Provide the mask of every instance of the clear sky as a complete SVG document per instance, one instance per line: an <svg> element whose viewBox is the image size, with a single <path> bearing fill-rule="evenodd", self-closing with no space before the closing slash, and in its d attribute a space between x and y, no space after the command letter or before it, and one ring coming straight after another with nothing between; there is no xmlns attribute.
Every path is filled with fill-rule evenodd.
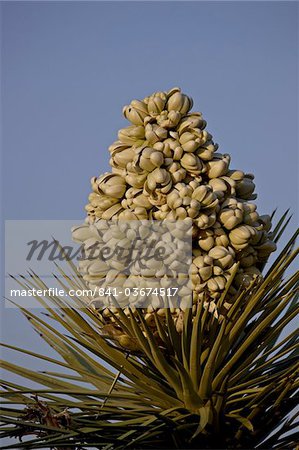
<svg viewBox="0 0 299 450"><path fill-rule="evenodd" d="M256 177L259 213L269 213L277 206L282 213L288 206L296 213L298 205L298 3L294 2L14 2L2 2L2 97L4 218L12 219L84 219L84 208L90 188L89 178L109 170L108 146L116 139L117 130L127 124L121 113L122 107L134 98L142 98L153 92L179 86L194 99L194 111L201 111L208 122L208 129L220 145L219 151L232 155L232 167L254 173ZM45 348L13 309L4 313L3 334L6 342L21 344L41 350Z"/></svg>

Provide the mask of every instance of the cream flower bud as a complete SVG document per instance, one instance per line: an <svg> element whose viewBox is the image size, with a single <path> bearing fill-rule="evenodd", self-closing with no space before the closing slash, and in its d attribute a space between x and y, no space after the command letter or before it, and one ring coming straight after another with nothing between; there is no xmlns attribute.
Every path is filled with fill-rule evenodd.
<svg viewBox="0 0 299 450"><path fill-rule="evenodd" d="M242 249L248 246L252 238L256 233L256 229L247 225L242 225L233 229L229 234L229 238L231 242L233 247L237 249L237 250Z"/></svg>
<svg viewBox="0 0 299 450"><path fill-rule="evenodd" d="M180 121L182 116L180 112L172 110L173 111L162 111L160 115L156 117L157 122L161 127L169 129L176 127Z"/></svg>
<svg viewBox="0 0 299 450"><path fill-rule="evenodd" d="M198 268L204 267L205 263L204 260L204 256L202 255L198 256L193 260L193 266L194 266Z"/></svg>
<svg viewBox="0 0 299 450"><path fill-rule="evenodd" d="M77 226L71 228L72 235L72 239L76 242L83 242L91 236L91 230L89 226L90 225L84 224L83 225Z"/></svg>
<svg viewBox="0 0 299 450"><path fill-rule="evenodd" d="M98 208L104 210L115 204L119 202L119 198L111 197L96 193L92 192L94 193L89 194L89 195L88 199L93 208Z"/></svg>
<svg viewBox="0 0 299 450"><path fill-rule="evenodd" d="M117 215L123 210L122 206L118 203L105 210L103 213L101 217L104 220L109 220L113 218L113 216Z"/></svg>
<svg viewBox="0 0 299 450"><path fill-rule="evenodd" d="M143 194L143 190L141 189L131 188L127 190L126 195L127 201L131 203L129 203L130 207L134 207L138 206L143 208L150 209L152 206L147 197Z"/></svg>
<svg viewBox="0 0 299 450"><path fill-rule="evenodd" d="M112 158L113 164L122 168L125 168L129 162L130 162L133 160L135 153L133 148L131 147L127 148L125 148L125 149L121 151L115 152Z"/></svg>
<svg viewBox="0 0 299 450"><path fill-rule="evenodd" d="M214 292L221 291L225 288L226 281L224 277L220 276L215 276L217 277L210 278L208 281L208 288L212 291L216 291Z"/></svg>
<svg viewBox="0 0 299 450"><path fill-rule="evenodd" d="M200 230L198 240L198 244L200 248L207 252L213 248L215 242L214 238L214 234L212 230Z"/></svg>
<svg viewBox="0 0 299 450"><path fill-rule="evenodd" d="M175 209L179 207L183 204L183 200L181 199L177 191L171 191L167 197L167 202L168 206L172 209Z"/></svg>
<svg viewBox="0 0 299 450"><path fill-rule="evenodd" d="M145 136L145 132L144 127L140 126L135 126L133 125L126 128L121 129L118 133L118 137L121 142L125 144L131 145L135 145L137 141L144 140Z"/></svg>
<svg viewBox="0 0 299 450"><path fill-rule="evenodd" d="M196 150L196 154L204 161L211 161L216 150L216 146L211 142L213 141L208 141L203 144L204 143L201 143L199 148Z"/></svg>
<svg viewBox="0 0 299 450"><path fill-rule="evenodd" d="M186 131L187 131L194 128L204 129L206 123L203 119L201 113L191 113L191 114L181 120L181 122L178 128L178 131L180 135Z"/></svg>
<svg viewBox="0 0 299 450"><path fill-rule="evenodd" d="M227 176L228 176L233 180L237 182L241 181L243 180L245 175L243 171L237 170L230 170L227 172Z"/></svg>
<svg viewBox="0 0 299 450"><path fill-rule="evenodd" d="M193 104L193 100L189 97L187 95L183 94L179 91L180 92L174 92L169 98L167 103L167 107L168 111L172 111L172 110L180 112L181 114L185 114L192 108Z"/></svg>
<svg viewBox="0 0 299 450"><path fill-rule="evenodd" d="M203 164L199 158L195 155L191 153L185 153L181 160L181 164L183 168L184 168L191 173L196 174L198 174L202 172L204 168Z"/></svg>
<svg viewBox="0 0 299 450"><path fill-rule="evenodd" d="M177 172L171 173L172 179L174 183L177 183L184 180L186 176L186 170L182 168L181 168L176 171Z"/></svg>
<svg viewBox="0 0 299 450"><path fill-rule="evenodd" d="M241 182L236 185L236 192L239 197L245 199L251 200L256 198L257 197L256 194L253 194L255 188L255 184L250 180L246 178Z"/></svg>
<svg viewBox="0 0 299 450"><path fill-rule="evenodd" d="M88 270L91 276L103 275L103 276L107 274L108 269L109 271L109 266L103 261L101 260L97 260L93 262L92 262L89 267L89 270Z"/></svg>
<svg viewBox="0 0 299 450"><path fill-rule="evenodd" d="M125 179L127 183L131 186L135 188L142 188L144 185L145 179L146 181L147 174L146 172L142 173L130 172L126 175Z"/></svg>
<svg viewBox="0 0 299 450"><path fill-rule="evenodd" d="M177 161L178 161L182 158L183 152L183 151L182 147L178 145L174 150L173 159Z"/></svg>
<svg viewBox="0 0 299 450"><path fill-rule="evenodd" d="M154 117L159 114L163 111L167 100L166 94L162 92L158 92L149 97L147 105L147 108L150 115Z"/></svg>
<svg viewBox="0 0 299 450"><path fill-rule="evenodd" d="M145 127L145 138L149 143L150 144L154 144L159 141L164 140L167 136L167 130L155 124L147 124Z"/></svg>
<svg viewBox="0 0 299 450"><path fill-rule="evenodd" d="M229 243L229 240L228 236L225 231L221 228L218 228L214 230L214 235L215 243L216 245L221 246L228 247Z"/></svg>
<svg viewBox="0 0 299 450"><path fill-rule="evenodd" d="M211 178L217 178L222 176L226 174L227 172L230 161L230 156L226 154L224 155L218 155L214 154L214 159L208 162L207 163L207 173L210 179Z"/></svg>
<svg viewBox="0 0 299 450"><path fill-rule="evenodd" d="M221 178L215 178L209 180L209 185L211 186L217 197L217 198L221 200L224 199L226 192L227 194L228 188L228 184Z"/></svg>
<svg viewBox="0 0 299 450"><path fill-rule="evenodd" d="M199 269L199 275L202 281L207 281L213 274L213 267L211 266L206 266Z"/></svg>
<svg viewBox="0 0 299 450"><path fill-rule="evenodd" d="M171 189L172 183L170 175L165 169L157 168L154 171L149 174L146 181L144 185L144 193L150 195L156 190L154 189L158 189L162 192L160 193L166 194Z"/></svg>
<svg viewBox="0 0 299 450"><path fill-rule="evenodd" d="M130 221L131 220L138 220L138 218L136 214L131 210L127 209L124 209L124 210L120 212L119 217L120 220Z"/></svg>
<svg viewBox="0 0 299 450"><path fill-rule="evenodd" d="M210 214L200 213L198 217L195 220L195 222L199 228L205 229L213 226L216 221L216 214L214 213Z"/></svg>
<svg viewBox="0 0 299 450"><path fill-rule="evenodd" d="M151 153L150 158L151 162L153 163L155 167L160 167L164 162L164 157L162 153L162 152L155 151Z"/></svg>
<svg viewBox="0 0 299 450"><path fill-rule="evenodd" d="M255 199L257 194L253 194L255 187L255 185L253 181L254 177L252 174L246 174L241 177L237 178L237 174L242 173L241 171L235 171L233 172L238 172L231 175L230 176L237 180L236 187L236 193L238 197L244 199L248 200Z"/></svg>
<svg viewBox="0 0 299 450"><path fill-rule="evenodd" d="M244 202L243 204L244 214L244 219L243 219L245 224L250 225L256 227L258 227L260 222L258 213L256 211L256 205L249 203Z"/></svg>
<svg viewBox="0 0 299 450"><path fill-rule="evenodd" d="M135 165L140 167L143 171L151 172L155 167L150 158L152 153L152 148L148 147L141 147L140 149L136 149L137 154L134 160Z"/></svg>
<svg viewBox="0 0 299 450"><path fill-rule="evenodd" d="M215 261L216 259L215 264L219 266L223 269L231 267L234 261L235 254L233 251L229 251L226 247L218 246L216 246L209 251L208 255L214 259Z"/></svg>
<svg viewBox="0 0 299 450"><path fill-rule="evenodd" d="M121 177L117 175L113 174L105 174L97 179L96 183L97 185L98 192L106 195L112 197L119 198L123 197L124 194L126 190L126 184L125 180Z"/></svg>
<svg viewBox="0 0 299 450"><path fill-rule="evenodd" d="M222 204L223 209L220 211L219 216L220 223L228 230L230 230L234 228L241 223L242 223L244 213L242 204L238 204L234 199L230 199L228 200Z"/></svg>
<svg viewBox="0 0 299 450"><path fill-rule="evenodd" d="M215 208L218 204L218 200L216 196L213 192L209 185L202 186L204 185L197 187L192 194L192 199L193 199L197 200L200 204L202 209L215 209Z"/></svg>
<svg viewBox="0 0 299 450"><path fill-rule="evenodd" d="M194 133L189 132L185 132L180 136L179 140L182 147L185 152L192 153L196 151L198 147L202 144L202 133L200 132L192 132Z"/></svg>
<svg viewBox="0 0 299 450"><path fill-rule="evenodd" d="M147 105L143 102L137 100L133 100L129 106L125 106L123 109L123 113L126 118L135 125L143 125L144 119L148 114Z"/></svg>
<svg viewBox="0 0 299 450"><path fill-rule="evenodd" d="M270 231L271 227L271 217L268 215L261 215L260 217L259 215L259 220L263 225L263 229L266 231Z"/></svg>

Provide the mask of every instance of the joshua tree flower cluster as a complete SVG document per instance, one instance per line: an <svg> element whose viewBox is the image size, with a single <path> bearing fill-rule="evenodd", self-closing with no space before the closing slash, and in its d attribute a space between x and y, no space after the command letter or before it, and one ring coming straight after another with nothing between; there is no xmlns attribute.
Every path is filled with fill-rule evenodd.
<svg viewBox="0 0 299 450"><path fill-rule="evenodd" d="M157 92L141 101L133 100L130 105L124 107L123 114L132 124L119 131L117 140L109 148L112 171L91 179L92 191L86 208L88 216L85 224L73 230L73 237L87 248L96 237L95 229L101 220L141 221L146 220L173 221L192 219L192 255L191 274L193 303L203 299L217 316L217 301L225 289L233 270L237 271L223 307L229 308L230 300L243 283L261 275L260 269L276 246L271 240L270 217L266 215L260 216L251 200L255 200L253 175L230 168L230 155L217 152L219 146L213 142L212 136L206 129L206 123L201 113L190 112L194 102L177 87L167 92ZM86 281L101 285L105 280L102 270L96 271L91 261L85 260L79 268ZM179 316L180 310L172 311Z"/></svg>

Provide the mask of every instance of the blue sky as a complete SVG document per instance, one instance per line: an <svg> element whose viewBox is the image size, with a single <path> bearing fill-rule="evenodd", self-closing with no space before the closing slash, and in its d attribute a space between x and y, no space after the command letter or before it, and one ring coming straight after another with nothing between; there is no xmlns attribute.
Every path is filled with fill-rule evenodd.
<svg viewBox="0 0 299 450"><path fill-rule="evenodd" d="M83 219L91 177L109 170L108 146L116 139L118 129L127 125L121 113L122 107L134 98L142 98L156 91L178 86L194 99L194 110L203 112L211 132L223 153L230 153L232 157L231 167L254 173L256 177L259 213L269 213L277 206L281 213L289 206L295 214L298 208L298 3L294 2L2 2L2 97L4 217L10 219ZM43 349L25 321L13 310L6 312L2 330L6 341Z"/></svg>

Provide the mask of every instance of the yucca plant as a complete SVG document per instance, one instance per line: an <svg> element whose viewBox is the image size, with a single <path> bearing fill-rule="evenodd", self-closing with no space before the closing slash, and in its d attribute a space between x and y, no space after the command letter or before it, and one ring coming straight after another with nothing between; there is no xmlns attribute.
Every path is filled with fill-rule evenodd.
<svg viewBox="0 0 299 450"><path fill-rule="evenodd" d="M54 370L38 372L7 362L2 363L3 368L28 380L30 386L2 380L2 437L16 437L21 441L1 448L126 449L285 448L294 449L299 438L296 426L299 381L298 334L296 329L284 338L282 334L298 313L298 272L287 277L285 273L299 252L294 249L297 232L288 242L266 274L262 275L265 264L289 221L287 212L271 231L271 217L259 216L253 203L253 176L230 168L230 156L219 154L201 114L189 112L193 101L176 88L168 92L160 92L125 107L124 114L133 124L119 132L119 139L110 147L112 172L92 180L93 193L89 196L87 223L73 229L73 238L82 244L85 256L94 243L107 240L107 224L102 229L101 220L115 222L176 221L192 220L192 258L190 274L190 305L185 290L179 291L180 303L174 307L164 302L144 307L131 297L123 308L112 294L107 305L89 296L59 297L48 294L36 299L47 312L40 316L20 306L20 310L39 334L60 356L58 360L4 343L7 348L51 363ZM86 258L76 267L70 260L68 269L59 267L58 281L66 292L88 287L105 288L116 279L116 269L107 262ZM15 280L25 289L48 289L37 273ZM169 281L160 264L146 281L150 283L160 276L166 286ZM122 277L123 286L136 286L136 267L133 276ZM118 265L118 272L123 273L123 267ZM30 387L34 381L38 388Z"/></svg>

